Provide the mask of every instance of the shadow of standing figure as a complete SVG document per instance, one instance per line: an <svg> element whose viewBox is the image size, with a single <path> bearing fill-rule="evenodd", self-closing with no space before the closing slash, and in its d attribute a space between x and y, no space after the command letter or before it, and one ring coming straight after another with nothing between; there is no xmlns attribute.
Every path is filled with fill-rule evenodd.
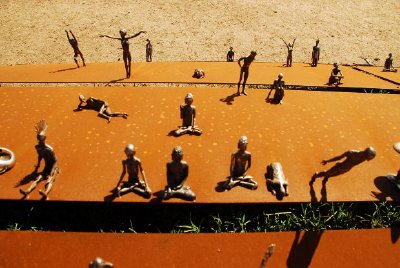
<svg viewBox="0 0 400 268"><path fill-rule="evenodd" d="M321 238L324 231L320 230L321 231L313 231L303 232L303 235L300 241L300 232L296 230L295 238L292 244L290 252L286 263L288 268L305 268L310 266L313 256L317 248Z"/></svg>

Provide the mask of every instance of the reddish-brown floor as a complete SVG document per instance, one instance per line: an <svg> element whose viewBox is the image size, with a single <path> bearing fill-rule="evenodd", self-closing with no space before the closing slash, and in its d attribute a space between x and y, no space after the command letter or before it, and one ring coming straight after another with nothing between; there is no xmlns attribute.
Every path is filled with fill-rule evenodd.
<svg viewBox="0 0 400 268"><path fill-rule="evenodd" d="M400 164L399 157L392 148L392 144L399 141L400 112L399 95L298 91L287 91L283 105L272 105L265 102L266 90L248 90L249 95L237 97L234 89L208 88L130 88L126 87L8 88L1 87L0 91L1 125L0 145L14 151L17 158L16 167L0 176L0 199L20 199L19 187L27 189L30 183L23 179L32 172L37 161L35 149L36 139L34 124L41 119L46 119L49 125L47 142L54 148L59 160L61 171L49 196L50 200L85 201L103 201L117 182L122 170L121 162L125 156L123 151L126 143L134 143L137 148L137 156L141 159L152 190L156 192L162 190L166 184L165 167L174 146L183 145L185 159L191 165L188 183L197 194L197 202L208 203L277 202L276 198L267 192L264 178L265 168L269 162L280 161L289 180L290 195L282 202L307 202L311 200L309 181L314 172L325 169L319 162L341 154L350 149L362 149L373 145L377 151L377 157L371 161L360 164L347 173L329 180L326 197L327 201L355 201L400 200L400 192L381 176L398 171ZM249 139L248 150L253 154L253 165L248 173L260 184L256 192L238 187L226 192L215 192L215 186L229 175L230 154L237 148L237 141L241 135L247 135ZM193 92L198 114L197 122L204 132L202 136L169 137L168 133L180 124L179 106L187 92ZM115 118L109 124L94 111L74 112L80 94L106 99L113 110L129 112L129 119ZM143 202L149 201L131 193L114 201ZM317 200L322 199L320 178L314 185ZM35 200L40 198L36 189L29 198ZM175 198L167 202L181 202ZM38 188L44 188L43 181Z"/></svg>
<svg viewBox="0 0 400 268"><path fill-rule="evenodd" d="M267 263L267 267L384 267L399 267L399 229L377 229L373 230L360 230L305 232L226 234L126 234L104 233L67 233L45 232L16 232L4 231L0 232L0 267L87 267L90 260L99 256L111 262L117 267L259 267L268 245L272 243L276 244L275 251Z"/></svg>
<svg viewBox="0 0 400 268"><path fill-rule="evenodd" d="M88 64L87 67L78 69L73 65L60 64L58 65L32 65L0 66L0 82L113 82L171 82L194 83L238 83L240 68L236 62L153 62L151 63L133 63L132 68L132 77L129 79L125 79L125 71L122 63L98 63ZM312 68L308 64L300 63L294 64L292 68L283 67L280 63L260 63L256 62L252 64L248 81L249 84L272 84L274 80L281 71L284 75L284 79L288 85L317 86L325 87L332 69L332 65L320 65L316 68ZM370 75L355 70L349 67L343 66L341 68L344 76L343 87L367 88L398 89L398 86ZM205 79L193 79L192 75L195 68L202 68L206 73Z"/></svg>
<svg viewBox="0 0 400 268"><path fill-rule="evenodd" d="M383 67L362 66L358 66L356 67L367 72L371 73L375 75L380 76L395 82L400 83L400 71L396 72L383 72ZM397 88L399 88L398 86Z"/></svg>

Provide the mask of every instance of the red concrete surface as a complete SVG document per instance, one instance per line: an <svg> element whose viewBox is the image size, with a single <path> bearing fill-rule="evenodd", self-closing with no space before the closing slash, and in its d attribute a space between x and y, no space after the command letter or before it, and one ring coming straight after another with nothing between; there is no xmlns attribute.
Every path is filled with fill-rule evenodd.
<svg viewBox="0 0 400 268"><path fill-rule="evenodd" d="M275 251L267 263L267 267L377 267L399 267L399 258L400 244L398 240L400 229L376 229L374 230L358 230L307 232L257 233L235 234L126 234L104 233L73 233L5 231L0 231L0 266L9 268L16 267L87 267L89 262L99 255L106 260L112 262L116 268L125 267L259 267L268 245L272 243L276 244Z"/></svg>
<svg viewBox="0 0 400 268"><path fill-rule="evenodd" d="M199 83L238 83L240 68L236 62L152 62L150 63L133 63L132 68L132 77L129 79L125 79L125 71L122 63L98 63L88 64L87 67L78 69L73 65L60 64L58 65L32 65L0 66L0 82L113 82L166 82ZM325 87L332 69L332 65L320 65L316 68L312 68L308 64L300 63L296 63L290 68L283 67L280 63L264 63L254 62L250 69L249 84L272 84L273 80L277 78L278 73L283 72L285 81L289 85L316 86ZM349 67L342 66L341 68L345 77L342 87L369 88L396 89L399 87L391 83L355 70ZM205 79L193 79L192 75L195 68L202 68L206 73Z"/></svg>
<svg viewBox="0 0 400 268"><path fill-rule="evenodd" d="M383 72L383 67L379 66L380 67L370 66L357 66L357 68L373 74L376 75L380 76L398 83L400 83L400 71L396 72ZM399 88L399 86L396 87Z"/></svg>
<svg viewBox="0 0 400 268"><path fill-rule="evenodd" d="M360 164L347 173L330 179L327 185L327 201L357 201L400 200L400 193L390 182L378 177L398 171L400 164L400 157L391 146L399 141L400 109L398 95L300 91L286 91L284 105L272 105L265 102L267 90L248 90L249 95L237 97L234 89L220 88L131 88L127 87L7 88L1 87L0 91L1 125L0 145L14 151L16 155L16 165L12 170L0 176L0 199L20 199L19 187L27 189L29 183L19 186L24 177L32 172L37 161L35 149L36 139L34 124L41 119L47 120L49 125L47 142L55 149L61 171L49 196L49 200L84 201L102 201L116 185L122 170L121 161L125 159L124 148L127 143L134 143L137 148L137 155L142 161L151 189L156 192L163 189L166 183L166 164L175 145L183 145L185 159L191 168L188 183L197 194L199 203L278 202L266 189L264 175L267 164L276 161L282 162L284 173L288 177L290 195L281 202L307 202L311 200L308 182L313 174L333 165L321 166L321 161L341 154L350 149L362 149L374 145L378 156L371 161ZM253 155L253 165L248 173L260 184L256 191L236 187L230 191L219 193L214 188L229 175L230 154L237 149L238 138L242 135L247 135L249 139L248 149ZM193 92L198 115L197 123L203 130L203 136L184 136L177 138L166 135L181 123L179 116L179 106L188 92ZM95 111L72 112L78 103L78 94L100 98L108 101L112 110L129 112L129 119L113 118L110 124L104 119L98 117ZM132 193L114 201L139 202L149 201ZM321 178L314 184L317 200L321 198ZM40 196L35 189L30 198L36 201ZM182 202L177 199L172 199L167 202ZM42 181L38 189L45 187Z"/></svg>

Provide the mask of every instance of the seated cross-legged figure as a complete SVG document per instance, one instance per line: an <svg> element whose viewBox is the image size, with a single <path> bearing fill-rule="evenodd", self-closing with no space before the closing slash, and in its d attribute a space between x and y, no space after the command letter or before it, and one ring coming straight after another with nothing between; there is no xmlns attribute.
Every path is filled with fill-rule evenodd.
<svg viewBox="0 0 400 268"><path fill-rule="evenodd" d="M259 186L255 180L254 181L252 176L248 175L247 172L251 166L251 153L247 151L248 139L246 136L241 136L238 143L238 150L231 155L230 174L227 181L223 187L227 190L229 190L236 186L240 186L254 190Z"/></svg>
<svg viewBox="0 0 400 268"><path fill-rule="evenodd" d="M393 66L393 60L392 53L389 53L388 58L385 60L384 67L383 71L386 72L397 72L397 68L396 70Z"/></svg>
<svg viewBox="0 0 400 268"><path fill-rule="evenodd" d="M195 194L188 185L185 185L185 183L189 174L189 167L186 161L183 161L183 150L181 146L176 146L173 150L171 155L172 157L172 161L168 162L166 168L167 166L167 185L165 188L162 198L164 200L170 199L172 197L176 197L184 199L184 200L193 201L197 198Z"/></svg>
<svg viewBox="0 0 400 268"><path fill-rule="evenodd" d="M180 136L186 134L195 135L199 136L202 134L202 130L198 127L196 125L196 108L193 104L193 95L189 92L185 97L185 105L181 105L180 108L180 116L182 120L182 126L181 126L172 134L175 136Z"/></svg>

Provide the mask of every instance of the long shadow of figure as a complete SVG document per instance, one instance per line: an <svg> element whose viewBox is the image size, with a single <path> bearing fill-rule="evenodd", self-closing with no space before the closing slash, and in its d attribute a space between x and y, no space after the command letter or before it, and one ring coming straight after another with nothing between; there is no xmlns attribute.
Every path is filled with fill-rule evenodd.
<svg viewBox="0 0 400 268"><path fill-rule="evenodd" d="M27 184L30 183L30 182L35 180L39 174L36 169L29 174L22 178L14 187L14 188L18 188L19 187Z"/></svg>
<svg viewBox="0 0 400 268"><path fill-rule="evenodd" d="M300 237L300 233L298 230L296 233L295 238L292 244L290 252L286 263L288 268L302 268L309 267L322 235L324 231L320 231L310 232L305 232L299 242Z"/></svg>
<svg viewBox="0 0 400 268"><path fill-rule="evenodd" d="M388 198L392 199L394 201L400 201L400 191L394 186L392 182L390 182L387 178L387 176L379 176L374 179L374 183L376 187L380 190L380 192L372 191L371 190L371 195L376 198L380 201L384 201L388 200Z"/></svg>
<svg viewBox="0 0 400 268"><path fill-rule="evenodd" d="M78 69L80 67L72 67L70 68L62 69L54 71L48 72L51 73L55 73L67 71Z"/></svg>
<svg viewBox="0 0 400 268"><path fill-rule="evenodd" d="M237 93L235 93L233 94L228 96L224 98L219 99L221 100L219 101L224 102L228 105L232 105L234 101L235 98L239 96Z"/></svg>

